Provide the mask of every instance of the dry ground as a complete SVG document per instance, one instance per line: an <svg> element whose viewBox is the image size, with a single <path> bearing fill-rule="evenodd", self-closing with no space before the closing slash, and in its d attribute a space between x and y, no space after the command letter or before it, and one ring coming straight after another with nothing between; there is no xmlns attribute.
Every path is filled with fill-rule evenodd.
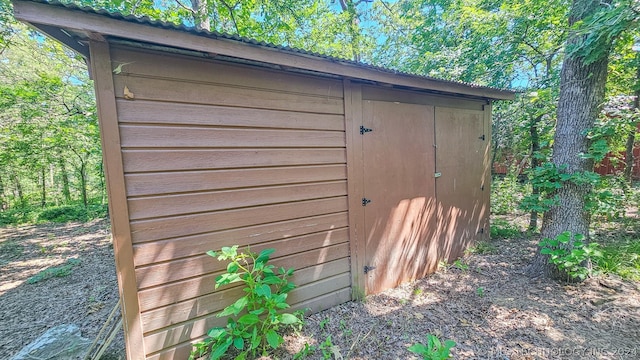
<svg viewBox="0 0 640 360"><path fill-rule="evenodd" d="M523 272L535 250L535 241L527 239L494 240L485 248L489 253L469 255L455 266L448 266L432 276L368 298L364 301L348 303L308 317L307 323L299 334L287 336L286 346L275 355L274 359L289 359L307 343L317 346L331 336L333 358L356 359L416 359L406 348L424 338L429 333L458 342L452 353L456 359L640 359L640 284L611 277L593 278L581 285L570 285L526 277ZM0 228L0 359L8 358L49 328L64 323L74 323L80 326L85 337L93 338L117 299L116 280L108 225L104 220L86 224L46 225ZM47 280L36 284L27 284L24 280L45 268L63 263L72 256L82 260L69 276ZM112 348L110 359L122 357L122 338L121 334ZM322 353L318 350L307 358L323 359Z"/></svg>

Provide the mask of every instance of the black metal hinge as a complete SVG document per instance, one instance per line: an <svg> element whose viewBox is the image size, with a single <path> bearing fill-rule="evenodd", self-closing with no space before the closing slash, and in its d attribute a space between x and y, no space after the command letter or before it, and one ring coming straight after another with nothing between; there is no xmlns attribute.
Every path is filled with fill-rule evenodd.
<svg viewBox="0 0 640 360"><path fill-rule="evenodd" d="M484 134L478 138L481 139L483 141L485 141L485 136Z"/></svg>
<svg viewBox="0 0 640 360"><path fill-rule="evenodd" d="M481 228L479 231L480 234L484 234L484 228Z"/></svg>
<svg viewBox="0 0 640 360"><path fill-rule="evenodd" d="M367 204L371 202L371 200L363 197L362 200L362 206L366 206Z"/></svg>
<svg viewBox="0 0 640 360"><path fill-rule="evenodd" d="M481 185L481 189L480 187L481 191L484 191L484 185Z"/></svg>
<svg viewBox="0 0 640 360"><path fill-rule="evenodd" d="M362 135L368 132L374 131L372 130L374 129L363 127L365 126L360 126L360 134L362 134Z"/></svg>
<svg viewBox="0 0 640 360"><path fill-rule="evenodd" d="M365 266L364 267L364 273L366 274L370 271L375 269L377 267L373 266L369 266L367 265Z"/></svg>

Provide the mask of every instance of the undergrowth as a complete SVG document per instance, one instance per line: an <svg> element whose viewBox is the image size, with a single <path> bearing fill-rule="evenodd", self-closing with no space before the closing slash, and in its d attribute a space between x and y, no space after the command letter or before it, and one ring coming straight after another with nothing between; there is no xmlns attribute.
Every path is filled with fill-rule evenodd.
<svg viewBox="0 0 640 360"><path fill-rule="evenodd" d="M100 218L105 218L108 213L108 208L106 204L90 204L86 207L82 204L75 204L73 205L54 206L45 208L35 207L25 207L8 209L0 212L0 226L15 225L34 223L43 223L47 222L62 223L73 221L85 222Z"/></svg>
<svg viewBox="0 0 640 360"><path fill-rule="evenodd" d="M53 267L48 268L41 271L35 275L27 279L27 284L33 284L56 277L64 277L70 275L72 272L73 267L80 264L80 259L74 258L69 258L65 264L59 266Z"/></svg>

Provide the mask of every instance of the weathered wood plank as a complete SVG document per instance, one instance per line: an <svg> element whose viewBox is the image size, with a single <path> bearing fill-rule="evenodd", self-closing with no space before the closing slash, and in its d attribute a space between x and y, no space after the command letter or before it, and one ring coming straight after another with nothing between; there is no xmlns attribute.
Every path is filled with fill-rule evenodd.
<svg viewBox="0 0 640 360"><path fill-rule="evenodd" d="M292 203L231 210L209 213L187 215L161 219L146 220L131 222L131 235L134 243L180 237L216 231L302 218L347 211L346 196L333 198L298 202Z"/></svg>
<svg viewBox="0 0 640 360"><path fill-rule="evenodd" d="M120 125L122 148L212 148L216 147L233 148L255 148L270 147L293 148L328 148L345 147L344 132L330 131L279 130L225 129L205 127L165 126L154 126Z"/></svg>
<svg viewBox="0 0 640 360"><path fill-rule="evenodd" d="M172 102L159 102L140 100L131 101L117 98L118 114L120 123L153 124L171 124L244 127L265 128L298 129L338 131L344 131L343 115L309 113L263 109L257 109L208 105L187 104Z"/></svg>
<svg viewBox="0 0 640 360"><path fill-rule="evenodd" d="M273 204L342 196L347 194L346 180L332 182L304 184L220 191L158 196L154 197L135 198L129 200L130 219L135 220L148 218L172 216L196 213Z"/></svg>
<svg viewBox="0 0 640 360"><path fill-rule="evenodd" d="M210 294L214 292L215 277L221 273L213 273L199 277L191 278L183 281L167 284L161 287L156 287L140 291L138 294L141 310L144 312ZM296 284L301 285L317 281L321 279L334 276L349 271L349 259L344 257L339 259L322 263L308 267L296 270L291 280Z"/></svg>
<svg viewBox="0 0 640 360"><path fill-rule="evenodd" d="M124 88L126 87L133 96L135 101L138 99L143 100L166 101L172 102L252 108L296 111L312 113L343 114L343 99L324 96L294 94L275 91L269 91L251 88L216 85L196 82L190 82L133 76L115 75L114 80L116 94L117 98L124 98Z"/></svg>
<svg viewBox="0 0 640 360"><path fill-rule="evenodd" d="M266 224L247 227L166 240L139 244L134 246L134 262L137 267L153 263L202 254L209 250L218 249L224 246L231 246L236 245L243 246L319 232L334 230L347 227L347 212Z"/></svg>
<svg viewBox="0 0 640 360"><path fill-rule="evenodd" d="M334 180L343 180L347 178L346 173L347 169L345 165L327 165L284 167L199 171L168 172L152 173L126 174L125 178L127 193L129 197L201 191L209 191L226 189L290 184L329 181Z"/></svg>
<svg viewBox="0 0 640 360"><path fill-rule="evenodd" d="M135 74L153 77L162 77L220 84L234 85L305 94L335 97L342 97L342 83L338 80L301 75L244 65L226 63L207 59L175 54L169 54L156 51L129 48L117 46L113 48L112 63L114 68L118 66L122 74Z"/></svg>
<svg viewBox="0 0 640 360"><path fill-rule="evenodd" d="M275 248L277 252L277 258L273 258L273 265L300 268L314 265L315 261L324 262L346 256L348 252L348 246L343 244L348 241L348 229L341 229L335 231L325 232L272 242L259 244L252 246L252 250L258 252L265 248ZM218 261L204 254L198 256L147 266L135 270L138 288L142 289L169 283L224 270L226 267L226 263ZM294 259L289 255L296 254Z"/></svg>
<svg viewBox="0 0 640 360"><path fill-rule="evenodd" d="M257 149L253 150L247 149L217 149L215 150L123 150L124 168L126 173L161 171L207 170L216 169L252 167L307 165L340 164L346 163L345 149Z"/></svg>

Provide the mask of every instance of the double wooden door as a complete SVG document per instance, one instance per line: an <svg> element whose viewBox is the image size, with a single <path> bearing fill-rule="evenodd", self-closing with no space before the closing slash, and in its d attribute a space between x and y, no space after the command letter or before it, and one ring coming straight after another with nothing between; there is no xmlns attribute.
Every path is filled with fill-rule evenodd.
<svg viewBox="0 0 640 360"><path fill-rule="evenodd" d="M482 222L475 208L483 203L483 159L487 141L483 113L479 111L463 111L423 105L364 100L363 105L364 227L365 233L364 266L366 292L370 294L394 287L401 283L422 277L436 269L440 260L449 260L457 256L475 237Z"/></svg>

